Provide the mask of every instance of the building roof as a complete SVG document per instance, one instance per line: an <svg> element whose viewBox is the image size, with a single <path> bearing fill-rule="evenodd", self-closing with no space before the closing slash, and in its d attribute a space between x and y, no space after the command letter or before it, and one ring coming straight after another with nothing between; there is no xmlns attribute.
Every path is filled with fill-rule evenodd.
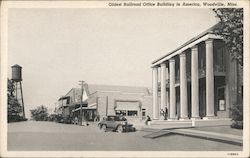
<svg viewBox="0 0 250 158"><path fill-rule="evenodd" d="M113 92L111 91L116 91L124 93L136 93L146 95L150 95L150 92L149 88L145 87L140 87L126 86L110 85L101 85L89 84L89 92L92 93L93 93L97 91L106 91L104 92L108 91Z"/></svg>
<svg viewBox="0 0 250 158"><path fill-rule="evenodd" d="M66 99L69 99L71 97L67 96L63 96L59 98L58 101Z"/></svg>
<svg viewBox="0 0 250 158"><path fill-rule="evenodd" d="M220 23L218 23L216 24L203 32L200 34L189 40L185 43L181 45L181 46L174 50L161 57L156 60L155 60L151 63L153 64L164 58L169 55L177 51L193 42L204 36L208 34L213 34L215 29L219 27L220 25Z"/></svg>
<svg viewBox="0 0 250 158"><path fill-rule="evenodd" d="M110 85L99 85L93 84L89 84L85 86L86 90L88 95L92 94L96 92L115 92L130 93L134 93L146 95L150 95L151 93L151 92L150 88L144 87L138 87L126 86ZM75 89L76 93L81 91L81 88L72 88Z"/></svg>

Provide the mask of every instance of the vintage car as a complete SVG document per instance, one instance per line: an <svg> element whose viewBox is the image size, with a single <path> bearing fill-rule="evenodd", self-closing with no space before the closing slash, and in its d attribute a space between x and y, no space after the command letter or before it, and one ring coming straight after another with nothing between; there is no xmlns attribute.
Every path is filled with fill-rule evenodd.
<svg viewBox="0 0 250 158"><path fill-rule="evenodd" d="M116 131L120 133L125 132L132 132L136 131L135 126L134 128L132 124L128 124L127 119L125 117L121 116L110 115L112 116L108 116L103 119L103 120L98 123L99 128L104 131L106 132L108 130Z"/></svg>

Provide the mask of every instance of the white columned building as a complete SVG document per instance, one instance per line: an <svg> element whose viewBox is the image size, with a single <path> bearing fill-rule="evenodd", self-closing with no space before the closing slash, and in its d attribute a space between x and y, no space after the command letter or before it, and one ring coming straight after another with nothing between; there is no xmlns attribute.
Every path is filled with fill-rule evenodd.
<svg viewBox="0 0 250 158"><path fill-rule="evenodd" d="M235 75L231 72L226 72L226 70L232 68L232 62L224 62L230 60L226 52L225 45L221 37L213 34L213 29L217 26L214 26L186 43L175 50L152 62L153 76L153 119L161 119L159 110L163 109L167 112L168 120L183 119L212 119L216 117L230 117L230 107L235 97L235 92L230 91L230 87L234 87L235 80L229 76ZM158 84L158 73L157 68L160 68L160 84ZM180 71L180 78L177 76ZM234 97L224 97L233 95ZM157 96L159 91L160 96ZM160 104L158 99L160 97Z"/></svg>

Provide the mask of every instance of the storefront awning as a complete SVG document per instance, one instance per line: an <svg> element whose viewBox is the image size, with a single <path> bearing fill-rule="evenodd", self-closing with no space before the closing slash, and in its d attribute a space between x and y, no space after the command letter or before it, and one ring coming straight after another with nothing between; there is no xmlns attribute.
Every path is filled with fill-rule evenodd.
<svg viewBox="0 0 250 158"><path fill-rule="evenodd" d="M96 106L91 106L93 107L82 107L82 111L83 110L89 110L96 109ZM71 112L79 111L81 108L80 106L79 108L71 110L73 111Z"/></svg>

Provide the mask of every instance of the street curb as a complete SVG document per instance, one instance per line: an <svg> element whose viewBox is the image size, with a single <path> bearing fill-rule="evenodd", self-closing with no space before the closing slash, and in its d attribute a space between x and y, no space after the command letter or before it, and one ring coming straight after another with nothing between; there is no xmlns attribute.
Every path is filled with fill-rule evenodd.
<svg viewBox="0 0 250 158"><path fill-rule="evenodd" d="M184 128L177 128L161 129L155 129L145 128L141 130L147 132L153 132L142 137L154 139L157 138L164 136L169 136L172 134L182 135L185 136L202 139L214 141L231 144L234 145L243 146L243 140L241 139L232 138L224 136L222 136L216 135L218 136L212 135L212 133L211 131L211 135L207 134L203 134L201 130L200 134L198 130L180 131L177 130L179 129L192 129L192 127L188 127ZM155 136L151 136L154 135L155 133ZM159 135L156 134L159 133ZM219 132L218 134L220 134Z"/></svg>

